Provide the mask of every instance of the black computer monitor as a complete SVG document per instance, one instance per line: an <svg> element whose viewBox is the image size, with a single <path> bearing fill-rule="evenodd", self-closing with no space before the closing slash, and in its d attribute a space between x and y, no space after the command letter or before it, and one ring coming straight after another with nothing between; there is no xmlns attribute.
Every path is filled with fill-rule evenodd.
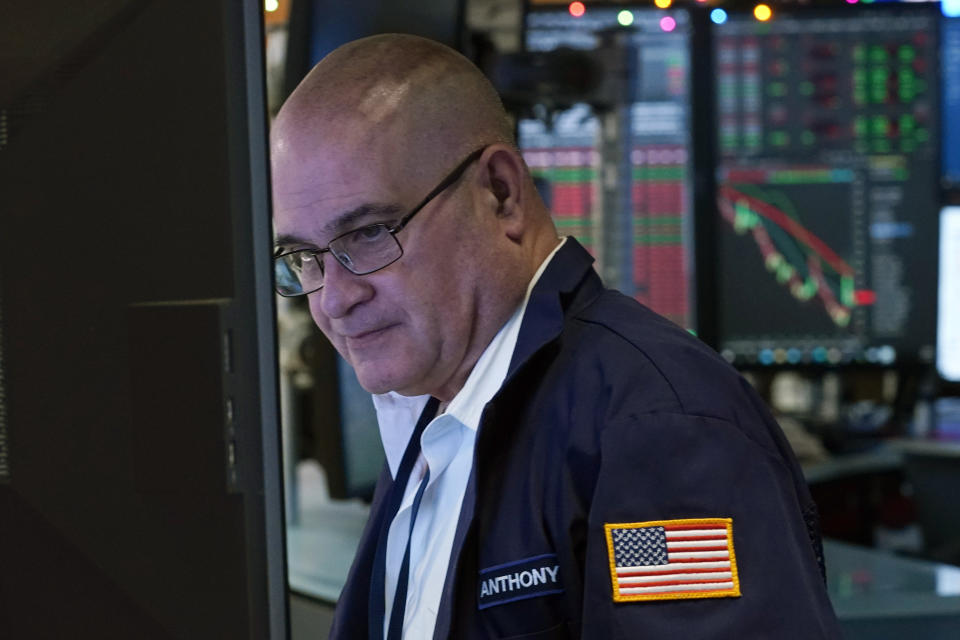
<svg viewBox="0 0 960 640"><path fill-rule="evenodd" d="M65 1L7 6L0 27L0 197L3 203L0 218L0 637L129 639L208 638L282 639L288 636L279 435L277 420L261 5L256 1L184 3L117 0L92 4Z"/></svg>
<svg viewBox="0 0 960 640"><path fill-rule="evenodd" d="M751 15L734 13L714 31L717 94L718 175L717 292L717 346L728 360L739 366L795 366L931 364L935 356L940 146L938 44L938 11L932 6L902 6L777 9L772 21L760 22Z"/></svg>
<svg viewBox="0 0 960 640"><path fill-rule="evenodd" d="M566 48L598 54L597 63L604 73L603 86L609 90L619 76L624 85L613 90L625 99L601 104L586 101L548 110L550 97L518 122L519 145L535 178L546 196L561 234L574 236L594 254L605 282L644 303L683 327L694 328L694 272L693 257L690 80L690 15L685 9L658 10L646 5L596 5L588 2L584 14L575 17L566 7L530 7L525 17L524 43L529 52L546 52Z"/></svg>

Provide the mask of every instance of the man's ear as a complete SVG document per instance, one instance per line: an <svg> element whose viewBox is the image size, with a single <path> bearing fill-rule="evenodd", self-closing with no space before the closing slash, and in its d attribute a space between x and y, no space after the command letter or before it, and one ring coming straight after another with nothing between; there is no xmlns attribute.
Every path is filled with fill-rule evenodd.
<svg viewBox="0 0 960 640"><path fill-rule="evenodd" d="M496 144L491 146L485 151L481 161L484 167L483 178L483 186L487 194L488 204L492 208L511 239L518 240L522 234L525 223L524 208L526 204L525 181L526 170L522 160L517 151L506 145Z"/></svg>

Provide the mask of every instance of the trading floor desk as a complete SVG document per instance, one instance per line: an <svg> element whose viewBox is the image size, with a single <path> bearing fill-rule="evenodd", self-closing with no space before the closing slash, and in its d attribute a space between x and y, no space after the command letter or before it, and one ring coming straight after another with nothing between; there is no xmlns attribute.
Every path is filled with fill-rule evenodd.
<svg viewBox="0 0 960 640"><path fill-rule="evenodd" d="M960 503L955 492L960 488L960 442L923 439L894 439L878 443L868 451L835 457L827 461L804 468L804 473L820 512L823 535L867 546L873 546L876 526L894 527L903 526L909 521L915 521L923 531L924 545L923 556L951 564L960 565Z"/></svg>
<svg viewBox="0 0 960 640"><path fill-rule="evenodd" d="M880 640L910 638L929 640L956 640L960 635L960 567L901 557L886 552L828 540L824 544L829 594L847 640Z"/></svg>
<svg viewBox="0 0 960 640"><path fill-rule="evenodd" d="M960 504L955 493L960 487L960 444L953 442L901 439L883 442L869 451L835 458L805 469L805 475L824 518L824 532L871 543L875 526L890 517L891 495L895 501L905 483L911 488L910 506L923 532L925 552L933 557L951 558L955 564L960 550ZM960 638L960 566L898 556L889 552L828 539L824 542L829 594L848 639L880 640L910 636L923 639Z"/></svg>

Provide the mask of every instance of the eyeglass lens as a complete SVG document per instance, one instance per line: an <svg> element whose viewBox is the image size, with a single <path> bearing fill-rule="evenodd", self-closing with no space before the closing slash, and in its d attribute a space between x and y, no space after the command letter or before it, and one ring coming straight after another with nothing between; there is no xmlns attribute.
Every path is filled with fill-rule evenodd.
<svg viewBox="0 0 960 640"><path fill-rule="evenodd" d="M388 266L402 255L402 249L386 224L373 224L347 233L331 241L329 249L340 264L353 273L359 275L368 274ZM279 256L275 259L275 274L277 290L281 295L294 296L312 292L322 287L324 279L323 256L314 250L303 250Z"/></svg>

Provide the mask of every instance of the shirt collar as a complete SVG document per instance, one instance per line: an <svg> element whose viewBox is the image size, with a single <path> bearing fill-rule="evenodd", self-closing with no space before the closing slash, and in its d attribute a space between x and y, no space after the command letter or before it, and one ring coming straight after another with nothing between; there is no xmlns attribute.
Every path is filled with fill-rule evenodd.
<svg viewBox="0 0 960 640"><path fill-rule="evenodd" d="M528 285L524 300L490 342L475 365L463 387L449 403L446 413L474 432L478 429L484 407L499 390L506 376L531 292L553 257L566 241L565 237L543 261ZM395 392L389 392L384 394L373 394L373 401L377 414L381 438L391 474L395 477L402 457L419 416L430 396L404 396Z"/></svg>

